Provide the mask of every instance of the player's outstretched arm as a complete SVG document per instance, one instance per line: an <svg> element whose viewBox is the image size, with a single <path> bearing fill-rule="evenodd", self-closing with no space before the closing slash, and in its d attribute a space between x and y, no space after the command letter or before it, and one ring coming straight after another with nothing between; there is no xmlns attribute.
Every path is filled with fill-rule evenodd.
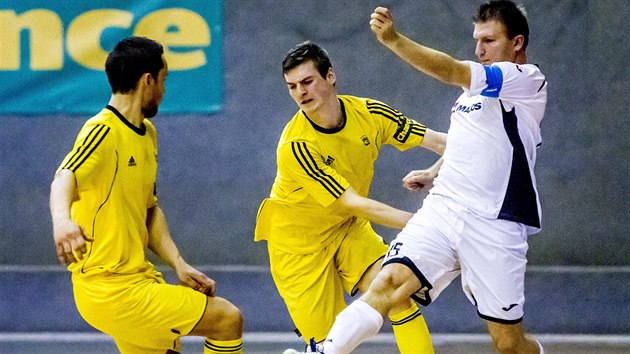
<svg viewBox="0 0 630 354"><path fill-rule="evenodd" d="M209 296L214 296L216 289L215 281L188 264L181 255L170 234L164 213L158 205L148 209L147 220L147 226L149 234L149 240L148 247L157 255L175 270L181 284L192 288Z"/></svg>
<svg viewBox="0 0 630 354"><path fill-rule="evenodd" d="M371 15L370 24L371 29L375 34L378 40L405 61L418 70L443 82L453 85L469 88L470 86L471 72L468 63L461 61L455 59L445 53L423 46L413 41L402 34L395 29L393 17L389 9L382 7L377 7Z"/></svg>
<svg viewBox="0 0 630 354"><path fill-rule="evenodd" d="M411 213L397 209L383 203L367 198L361 196L350 186L332 205L350 213L355 216L363 218L380 225L397 229L402 229L411 217Z"/></svg>
<svg viewBox="0 0 630 354"><path fill-rule="evenodd" d="M70 209L73 201L76 197L77 190L76 181L74 175L70 170L63 169L56 173L53 181L51 185L50 199L49 203L53 227L53 234L57 255L60 263L67 265L77 261L83 257L87 250L86 241L90 239L85 233L84 229L73 221L70 216Z"/></svg>

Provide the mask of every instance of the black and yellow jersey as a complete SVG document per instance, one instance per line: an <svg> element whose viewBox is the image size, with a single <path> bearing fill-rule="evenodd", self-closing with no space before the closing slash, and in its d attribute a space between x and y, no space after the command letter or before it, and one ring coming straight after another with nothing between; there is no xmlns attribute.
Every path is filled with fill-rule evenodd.
<svg viewBox="0 0 630 354"><path fill-rule="evenodd" d="M374 172L374 164L383 145L390 144L402 151L422 144L426 126L411 119L384 103L372 99L341 95L339 97L343 116L343 123L339 128L325 129L313 123L302 110L297 112L284 129L277 148L277 173L269 198L265 199L259 209L255 234L255 241L266 240L278 249L291 253L310 253L325 247L352 216L339 213L329 207L350 185L362 196L367 197Z"/></svg>
<svg viewBox="0 0 630 354"><path fill-rule="evenodd" d="M153 265L144 257L148 241L147 218L147 209L157 205L155 190L158 151L156 130L151 122L145 119L140 128L133 126L113 107L108 106L86 122L77 136L73 149L65 157L58 170L67 169L73 172L77 183L78 199L73 202L71 209L71 218L85 229L86 235L94 241L87 243L88 250L84 258L70 265L69 270L73 272L73 276L86 276L100 273L121 274L129 274L153 270Z"/></svg>

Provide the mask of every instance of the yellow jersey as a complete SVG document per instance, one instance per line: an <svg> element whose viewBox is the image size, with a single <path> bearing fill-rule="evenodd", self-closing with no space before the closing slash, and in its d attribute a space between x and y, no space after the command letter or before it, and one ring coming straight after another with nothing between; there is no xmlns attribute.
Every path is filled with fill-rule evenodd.
<svg viewBox="0 0 630 354"><path fill-rule="evenodd" d="M73 273L73 277L84 277L96 274L132 274L142 272L155 272L154 267L145 257L145 250L148 244L147 209L157 205L155 186L157 170L157 137L155 128L151 122L145 119L141 128L133 126L114 107L108 106L86 122L77 136L73 149L65 157L58 170L67 169L73 172L77 182L78 198L71 206L71 218L85 229L86 235L94 241L87 243L88 251L82 259L67 268Z"/></svg>
<svg viewBox="0 0 630 354"><path fill-rule="evenodd" d="M422 144L426 127L380 101L344 95L338 95L344 120L339 128L325 129L314 124L302 110L298 111L283 130L277 149L277 174L269 197L262 201L258 212L255 233L255 241L266 240L274 247L288 253L301 254L312 253L322 249L349 226L354 217L334 209L331 205L351 185L360 196L367 197L374 172L374 164L383 145L390 144L402 151Z"/></svg>

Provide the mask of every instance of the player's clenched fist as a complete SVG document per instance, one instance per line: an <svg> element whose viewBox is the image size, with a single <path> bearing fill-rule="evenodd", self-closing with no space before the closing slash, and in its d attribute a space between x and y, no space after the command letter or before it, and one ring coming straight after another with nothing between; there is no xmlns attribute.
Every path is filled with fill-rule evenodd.
<svg viewBox="0 0 630 354"><path fill-rule="evenodd" d="M421 192L425 192L433 187L433 181L436 176L431 170L415 170L410 172L404 177L402 181L405 188L412 191Z"/></svg>
<svg viewBox="0 0 630 354"><path fill-rule="evenodd" d="M378 40L384 44L391 42L398 36L398 34L394 27L394 23L392 15L389 9L382 7L377 7L371 15L370 24L371 30L375 33Z"/></svg>

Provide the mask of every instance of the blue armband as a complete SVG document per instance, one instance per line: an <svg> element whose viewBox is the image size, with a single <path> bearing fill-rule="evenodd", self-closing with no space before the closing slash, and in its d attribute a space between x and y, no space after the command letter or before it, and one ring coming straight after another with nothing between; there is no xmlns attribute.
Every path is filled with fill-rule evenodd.
<svg viewBox="0 0 630 354"><path fill-rule="evenodd" d="M489 66L483 66L486 74L486 82L487 86L481 93L482 96L490 97L494 98L498 98L502 87L503 81L503 75L501 70L498 66L493 65Z"/></svg>

